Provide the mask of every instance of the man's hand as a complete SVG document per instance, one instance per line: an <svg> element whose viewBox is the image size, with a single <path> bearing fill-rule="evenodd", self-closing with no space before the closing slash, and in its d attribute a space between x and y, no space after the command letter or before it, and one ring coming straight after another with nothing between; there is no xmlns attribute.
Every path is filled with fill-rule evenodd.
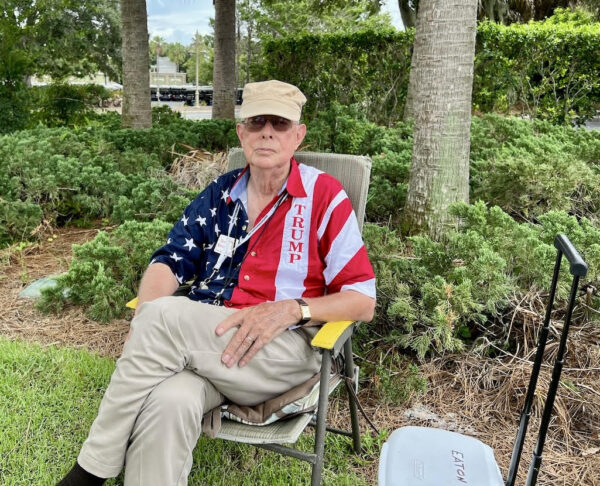
<svg viewBox="0 0 600 486"><path fill-rule="evenodd" d="M264 303L255 306L242 309L221 322L217 327L215 331L218 336L235 327L239 327L220 358L224 364L230 368L239 362L240 367L245 366L261 348L283 332L290 326L296 324L301 318L299 304L294 300L290 299L276 302Z"/></svg>

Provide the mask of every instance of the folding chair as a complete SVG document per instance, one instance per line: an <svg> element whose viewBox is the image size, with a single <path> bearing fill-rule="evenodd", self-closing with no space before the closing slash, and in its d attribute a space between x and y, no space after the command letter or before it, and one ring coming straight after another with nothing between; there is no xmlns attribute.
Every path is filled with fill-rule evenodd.
<svg viewBox="0 0 600 486"><path fill-rule="evenodd" d="M357 409L357 404L354 400L358 384L358 370L353 363L351 338L356 323L346 321L325 323L310 343L322 352L322 361L318 391L313 397L316 407L315 411L280 420L268 425L256 426L222 418L220 430L215 437L237 442L247 443L312 463L312 473L311 486L320 485L323 464L325 432L328 431L352 437L354 451L358 454L361 448ZM341 182L353 205L362 232L370 174L371 161L368 157L325 153L300 152L295 154L297 161L317 168L332 175ZM351 432L336 429L326 425L328 395L343 381L346 385L348 391L351 422ZM285 445L295 443L304 429L311 423L316 426L314 453L307 453ZM229 152L228 170L243 167L246 163L242 150L238 148ZM344 364L332 377L332 362L342 355Z"/></svg>
<svg viewBox="0 0 600 486"><path fill-rule="evenodd" d="M382 448L379 465L379 486L386 486L442 486L464 485L491 486L513 486L516 478L543 356L549 332L551 315L563 254L570 263L570 272L573 277L569 302L551 379L542 415L538 438L526 480L526 486L535 486L542 461L542 453L563 366L563 359L573 310L578 289L579 279L587 274L587 265L565 235L556 235L554 242L557 254L549 300L543 327L539 335L536 355L511 459L506 484L503 479L491 448L478 440L464 435L439 429L423 427L405 427L395 430Z"/></svg>
<svg viewBox="0 0 600 486"><path fill-rule="evenodd" d="M324 456L325 431L352 437L354 452L360 453L361 445L356 395L358 388L358 369L353 362L351 337L355 328L356 323L350 320L324 323L310 343L323 354L319 380L303 400L302 412L273 422L266 425L255 425L225 418L221 419L216 438L250 444L296 458L312 464L311 486L320 485ZM327 153L298 152L294 155L299 162L315 167L332 175L341 182L354 208L361 232L363 226L372 160L368 157ZM326 422L328 399L330 393L343 381L348 391L351 422L351 432L329 427ZM309 424L315 426L315 444L313 454L283 445L295 443L302 432ZM242 149L236 148L230 151L228 158L228 170L244 167L246 163ZM138 302L136 297L126 305L134 310ZM339 364L332 373L334 363Z"/></svg>

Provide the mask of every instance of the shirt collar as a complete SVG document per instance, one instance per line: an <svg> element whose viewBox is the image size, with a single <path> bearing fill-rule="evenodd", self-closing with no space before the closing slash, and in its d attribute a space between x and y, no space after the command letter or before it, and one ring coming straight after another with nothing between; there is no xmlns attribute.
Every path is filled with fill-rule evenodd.
<svg viewBox="0 0 600 486"><path fill-rule="evenodd" d="M290 160L290 172L280 191L277 193L280 194L284 189L293 197L308 197L303 184L299 167L299 164L293 156ZM246 166L234 182L227 201L228 204L233 201L240 200L244 201L247 197L247 185L250 174L249 169L249 165Z"/></svg>

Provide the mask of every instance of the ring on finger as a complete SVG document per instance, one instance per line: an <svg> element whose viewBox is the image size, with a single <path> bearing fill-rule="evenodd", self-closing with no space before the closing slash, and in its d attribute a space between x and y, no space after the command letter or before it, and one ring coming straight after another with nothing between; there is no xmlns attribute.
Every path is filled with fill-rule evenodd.
<svg viewBox="0 0 600 486"><path fill-rule="evenodd" d="M252 338L249 334L245 339L250 345L257 339L253 337Z"/></svg>

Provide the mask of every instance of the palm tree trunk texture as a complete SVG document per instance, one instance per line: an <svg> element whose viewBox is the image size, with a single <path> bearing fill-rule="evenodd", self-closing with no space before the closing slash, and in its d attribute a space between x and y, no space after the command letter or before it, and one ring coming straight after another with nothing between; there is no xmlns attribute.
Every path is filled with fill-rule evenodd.
<svg viewBox="0 0 600 486"><path fill-rule="evenodd" d="M122 127L130 128L148 128L152 126L149 72L149 51L146 4L145 0L121 0L122 23L123 89Z"/></svg>
<svg viewBox="0 0 600 486"><path fill-rule="evenodd" d="M403 219L403 229L410 234L425 232L437 240L455 223L448 213L448 207L452 202L462 201L469 202L469 165L471 109L477 9L478 0L420 0L412 63L417 67L415 71L414 126L414 141L407 199Z"/></svg>
<svg viewBox="0 0 600 486"><path fill-rule="evenodd" d="M214 0L215 10L214 39L213 91L213 98L212 119L234 119L236 79L235 50L235 0Z"/></svg>

